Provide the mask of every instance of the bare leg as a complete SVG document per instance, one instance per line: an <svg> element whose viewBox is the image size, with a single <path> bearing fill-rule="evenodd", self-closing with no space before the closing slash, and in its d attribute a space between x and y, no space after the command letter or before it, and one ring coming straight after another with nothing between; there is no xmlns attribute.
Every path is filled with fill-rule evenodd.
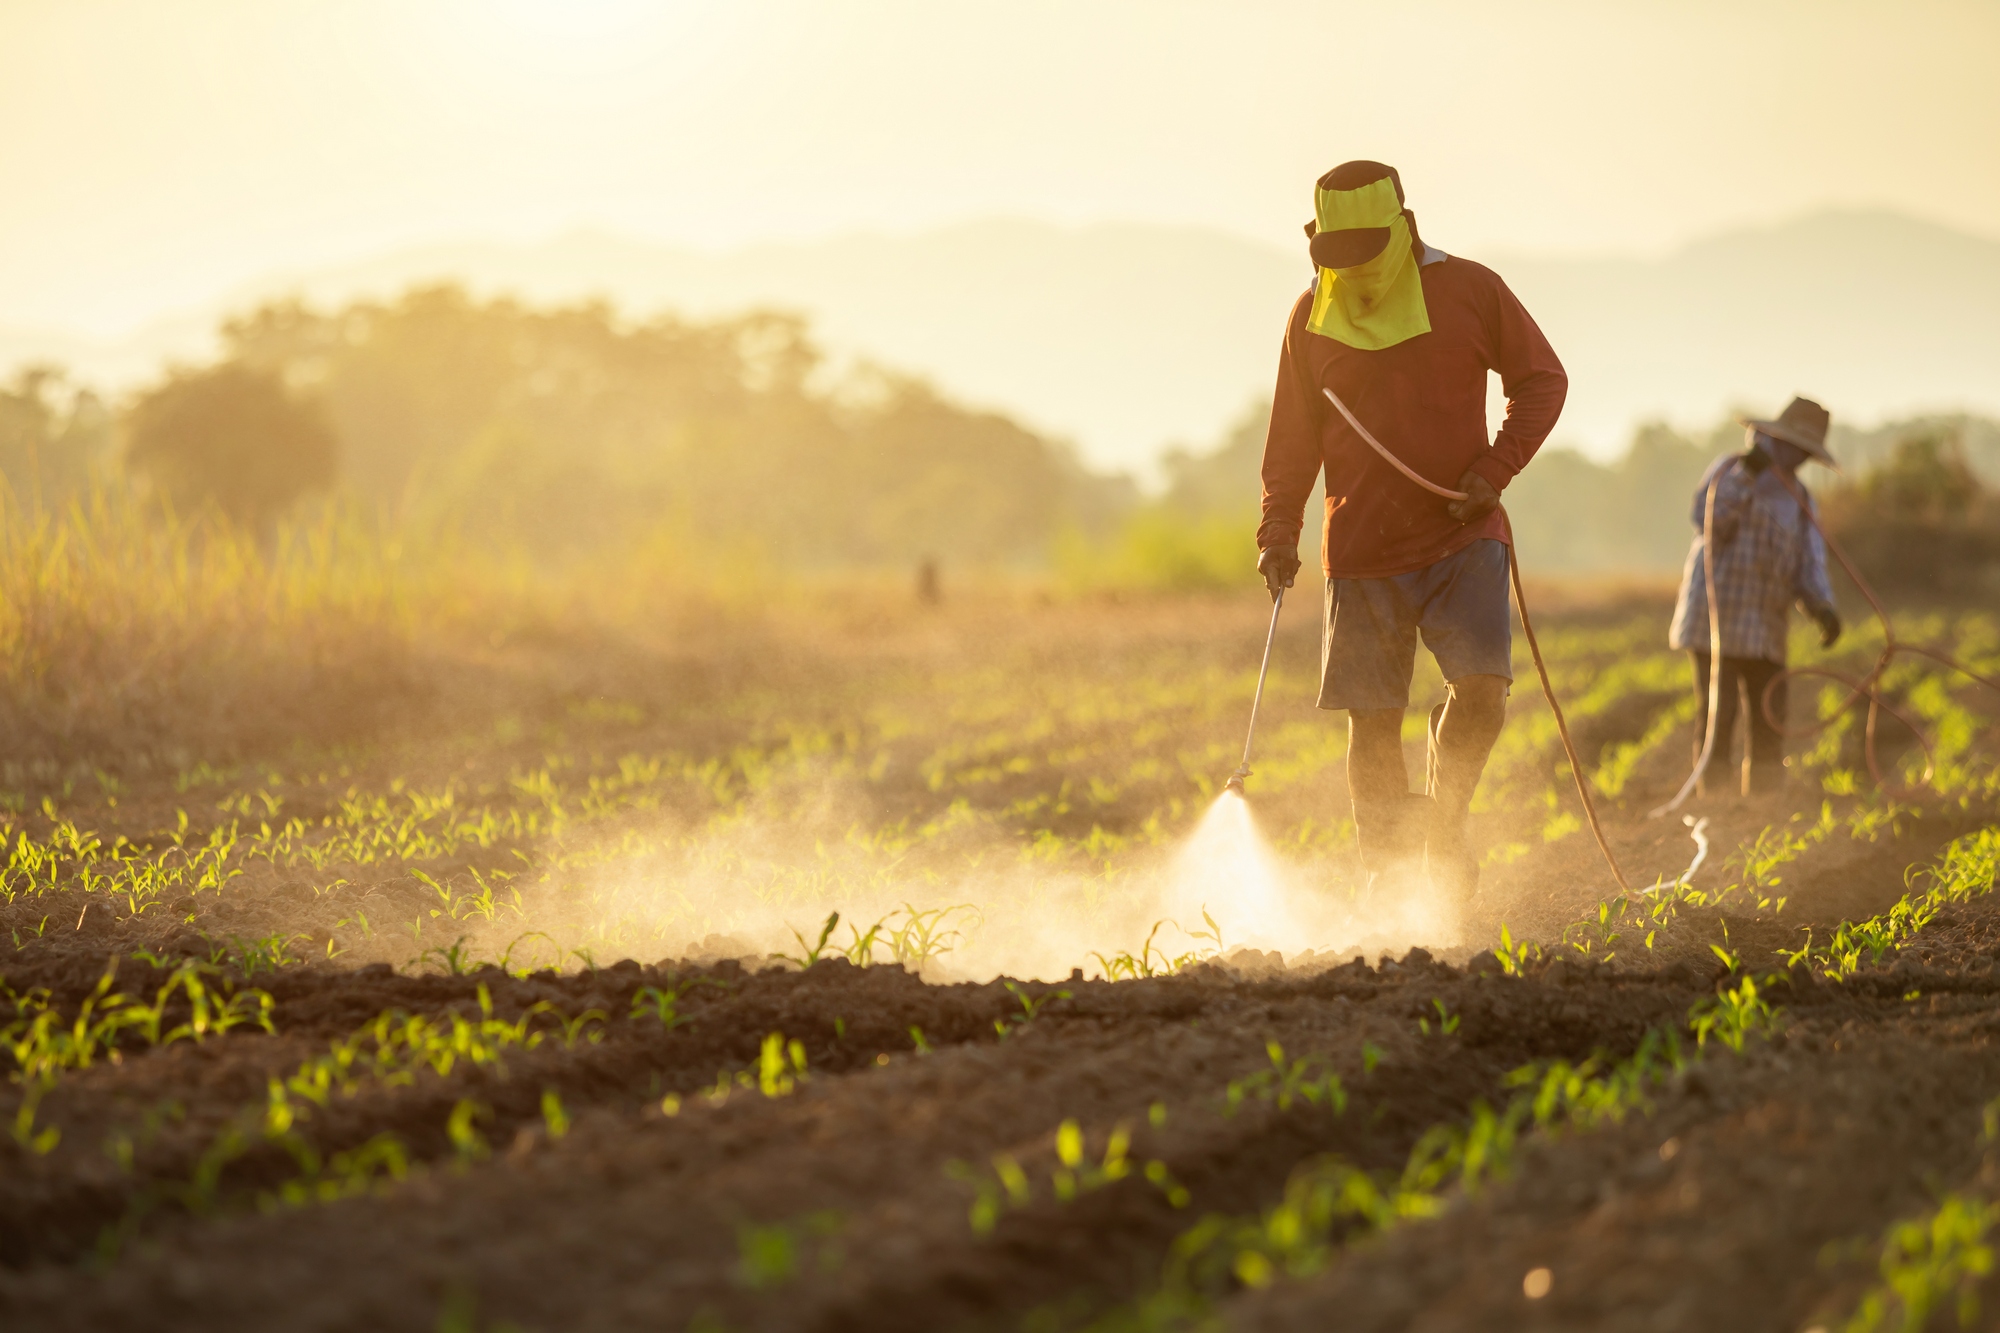
<svg viewBox="0 0 2000 1333"><path fill-rule="evenodd" d="M1447 684L1447 699L1437 731L1437 789L1431 795L1462 813L1467 808L1491 750L1504 724L1508 680L1497 675L1469 675Z"/></svg>
<svg viewBox="0 0 2000 1333"><path fill-rule="evenodd" d="M1350 731L1347 761L1347 772L1351 796L1357 803L1398 800L1409 794L1409 780L1402 747L1401 732L1404 715L1402 708L1376 710L1349 710Z"/></svg>
<svg viewBox="0 0 2000 1333"><path fill-rule="evenodd" d="M1429 802L1410 791L1401 738L1404 709L1378 710L1350 710L1348 775L1361 860L1368 877L1368 892L1408 892L1419 870Z"/></svg>

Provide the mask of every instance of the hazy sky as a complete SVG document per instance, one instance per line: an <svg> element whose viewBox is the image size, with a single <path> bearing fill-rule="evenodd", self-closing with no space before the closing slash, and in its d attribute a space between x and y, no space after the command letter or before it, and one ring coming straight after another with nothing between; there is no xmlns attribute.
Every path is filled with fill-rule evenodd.
<svg viewBox="0 0 2000 1333"><path fill-rule="evenodd" d="M1426 231L1454 250L1653 251L1735 222L1774 220L1827 204L1878 204L2000 237L2000 3L1697 2L1180 3L727 0L0 0L0 323L114 332L161 312L201 305L237 282L409 241L479 235L528 238L583 225L711 246L859 229L900 230L989 215L1189 222L1294 245L1315 175L1342 158L1375 155L1401 167Z"/></svg>

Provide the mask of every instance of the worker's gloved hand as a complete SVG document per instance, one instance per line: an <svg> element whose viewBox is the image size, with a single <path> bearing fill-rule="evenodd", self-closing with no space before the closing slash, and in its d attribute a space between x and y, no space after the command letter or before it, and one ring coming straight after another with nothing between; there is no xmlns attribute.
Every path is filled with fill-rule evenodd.
<svg viewBox="0 0 2000 1333"><path fill-rule="evenodd" d="M1809 613L1821 631L1821 648L1831 648L1836 644L1843 631L1843 624L1836 610L1830 606L1818 606L1809 608Z"/></svg>
<svg viewBox="0 0 2000 1333"><path fill-rule="evenodd" d="M1447 502L1447 512L1456 521L1467 524L1477 521L1492 513L1500 504L1500 494L1485 477L1473 470L1467 470L1459 478L1456 489L1466 492L1467 499Z"/></svg>
<svg viewBox="0 0 2000 1333"><path fill-rule="evenodd" d="M1260 553L1257 568L1264 578L1268 591L1274 600L1281 589L1292 587L1302 564L1295 548L1285 548L1280 546L1266 549Z"/></svg>

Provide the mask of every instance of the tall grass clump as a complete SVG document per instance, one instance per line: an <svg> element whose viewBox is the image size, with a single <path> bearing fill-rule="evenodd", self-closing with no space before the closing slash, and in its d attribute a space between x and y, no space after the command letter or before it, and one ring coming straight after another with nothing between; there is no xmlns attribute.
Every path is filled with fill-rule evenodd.
<svg viewBox="0 0 2000 1333"><path fill-rule="evenodd" d="M1109 538L1094 541L1074 531L1061 535L1053 545L1052 562L1058 583L1068 591L1084 593L1110 591L1173 592L1239 589L1257 584L1256 516L1241 520L1224 515L1187 513L1170 504L1153 504L1134 511Z"/></svg>
<svg viewBox="0 0 2000 1333"><path fill-rule="evenodd" d="M407 681L410 630L420 607L451 586L435 569L416 579L400 547L351 510L334 507L259 537L212 513L180 516L112 483L96 484L58 509L26 504L0 481L0 733L10 738L0 758L0 780L14 790L80 768L137 768L196 752L213 754L257 737L325 734L328 723L347 724Z"/></svg>

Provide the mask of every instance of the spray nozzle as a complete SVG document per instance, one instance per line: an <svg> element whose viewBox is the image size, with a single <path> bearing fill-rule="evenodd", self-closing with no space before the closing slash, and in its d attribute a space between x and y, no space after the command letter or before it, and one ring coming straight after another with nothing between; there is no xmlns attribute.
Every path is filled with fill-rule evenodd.
<svg viewBox="0 0 2000 1333"><path fill-rule="evenodd" d="M1252 773L1247 763L1238 767L1225 782L1224 792L1233 792L1240 796L1245 795L1245 779Z"/></svg>

